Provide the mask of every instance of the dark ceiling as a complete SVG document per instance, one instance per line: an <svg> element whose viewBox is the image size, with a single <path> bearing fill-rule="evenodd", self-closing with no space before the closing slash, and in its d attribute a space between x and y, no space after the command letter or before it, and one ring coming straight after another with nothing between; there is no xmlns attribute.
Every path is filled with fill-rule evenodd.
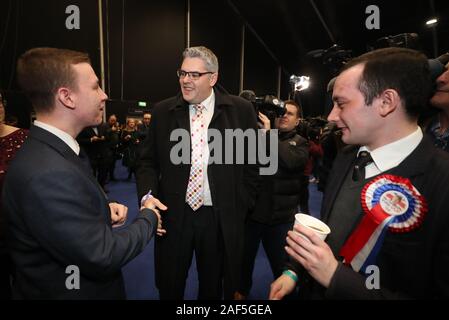
<svg viewBox="0 0 449 320"><path fill-rule="evenodd" d="M337 44L357 55L367 51L367 45L382 37L390 36L404 33L418 33L422 49L429 57L433 57L449 50L449 0L419 0L407 2L394 0L386 1L340 0L260 0L256 1L236 0L231 1L251 27L266 44L287 73L293 74L304 73L315 64L322 63L320 59L307 57L307 52L318 49L325 49ZM367 30L365 22L369 15L365 10L370 5L378 6L380 14L380 30ZM435 16L439 19L437 26L432 28L427 27L425 23L428 19Z"/></svg>

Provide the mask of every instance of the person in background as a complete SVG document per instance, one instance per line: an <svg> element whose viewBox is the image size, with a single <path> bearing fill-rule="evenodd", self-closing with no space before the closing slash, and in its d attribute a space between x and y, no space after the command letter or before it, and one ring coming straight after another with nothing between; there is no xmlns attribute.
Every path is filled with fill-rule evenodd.
<svg viewBox="0 0 449 320"><path fill-rule="evenodd" d="M295 133L301 117L301 107L291 100L285 102L286 113L281 117L275 118L274 125L278 132L278 171L273 175L261 176L261 184L254 209L250 212L245 225L245 232L244 253L241 284L236 296L240 299L245 299L248 295L252 286L252 278L255 260L261 242L268 258L274 278L279 277L282 273L284 264L287 257L284 249L287 232L292 228L299 201L299 192L301 180L308 157L308 141ZM269 131L271 127L270 119L264 114L259 111L259 118L264 130Z"/></svg>
<svg viewBox="0 0 449 320"><path fill-rule="evenodd" d="M427 128L426 132L429 134L433 141L435 146L449 153L449 82L449 61L445 66L445 70L436 80L436 90L430 101L431 105L439 111L435 117L431 120L430 124Z"/></svg>
<svg viewBox="0 0 449 320"><path fill-rule="evenodd" d="M106 131L107 140L109 141L109 146L111 157L108 161L107 165L108 169L107 169L110 181L116 181L115 174L114 174L116 162L117 160L122 159L120 146L121 132L120 124L118 123L116 115L114 114L109 116L108 123L108 127Z"/></svg>
<svg viewBox="0 0 449 320"><path fill-rule="evenodd" d="M109 147L110 145L109 136L106 134L109 127L107 123L102 123L96 126L84 128L77 137L78 144L84 149L88 156L93 173L101 187L107 192L106 186L109 165L109 161L112 157L112 152Z"/></svg>
<svg viewBox="0 0 449 320"><path fill-rule="evenodd" d="M123 165L128 168L128 180L130 180L133 173L135 173L139 151L139 147L141 142L139 133L136 127L136 120L130 117L127 121L126 127L122 130L121 139L122 148L123 154Z"/></svg>
<svg viewBox="0 0 449 320"><path fill-rule="evenodd" d="M21 147L28 135L28 130L22 129L5 124L5 109L2 95L0 90L0 194L1 196L4 180L10 163L14 158L16 153ZM0 200L0 300L11 300L11 283L13 272L11 259L6 246L6 228L2 208L1 197Z"/></svg>
<svg viewBox="0 0 449 320"><path fill-rule="evenodd" d="M151 113L147 112L145 112L143 116L143 120L142 123L137 126L137 130L139 133L139 137L140 141L146 140L145 139L147 135L151 119Z"/></svg>

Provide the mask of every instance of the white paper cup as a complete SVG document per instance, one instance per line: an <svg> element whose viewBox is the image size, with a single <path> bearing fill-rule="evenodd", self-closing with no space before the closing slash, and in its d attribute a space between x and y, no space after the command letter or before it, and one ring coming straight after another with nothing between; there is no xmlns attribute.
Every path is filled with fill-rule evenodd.
<svg viewBox="0 0 449 320"><path fill-rule="evenodd" d="M318 219L310 215L299 213L295 215L295 224L300 224L305 227L313 231L323 240L325 240L328 234L330 234L331 230L330 229L325 223ZM300 235L309 240L305 235L298 233Z"/></svg>

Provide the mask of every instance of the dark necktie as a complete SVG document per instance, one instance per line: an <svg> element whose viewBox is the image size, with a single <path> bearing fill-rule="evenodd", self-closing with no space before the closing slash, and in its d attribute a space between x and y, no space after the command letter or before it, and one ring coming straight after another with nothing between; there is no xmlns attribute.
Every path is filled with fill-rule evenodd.
<svg viewBox="0 0 449 320"><path fill-rule="evenodd" d="M353 181L357 181L364 180L365 178L365 168L369 163L373 162L373 160L369 152L365 151L361 151L357 157L357 158L354 165L353 173L352 177Z"/></svg>

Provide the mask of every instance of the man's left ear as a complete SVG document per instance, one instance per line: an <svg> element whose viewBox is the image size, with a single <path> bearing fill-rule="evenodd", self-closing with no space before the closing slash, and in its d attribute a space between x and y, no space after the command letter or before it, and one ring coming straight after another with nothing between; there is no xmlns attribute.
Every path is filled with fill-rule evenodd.
<svg viewBox="0 0 449 320"><path fill-rule="evenodd" d="M218 79L218 73L213 73L210 78L210 86L213 87L216 83Z"/></svg>
<svg viewBox="0 0 449 320"><path fill-rule="evenodd" d="M71 90L65 87L62 87L57 90L57 91L56 97L59 102L66 107L70 109L74 109L75 107L75 103L72 94Z"/></svg>
<svg viewBox="0 0 449 320"><path fill-rule="evenodd" d="M391 89L387 89L382 93L380 97L381 103L379 108L381 116L384 117L395 111L401 102L399 95L396 90Z"/></svg>

